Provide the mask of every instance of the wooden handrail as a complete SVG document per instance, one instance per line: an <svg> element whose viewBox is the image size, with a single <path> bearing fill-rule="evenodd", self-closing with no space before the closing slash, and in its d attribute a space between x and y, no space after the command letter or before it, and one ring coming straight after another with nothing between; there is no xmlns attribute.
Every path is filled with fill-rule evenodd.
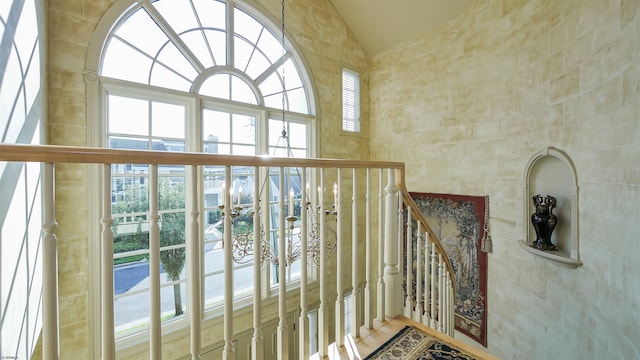
<svg viewBox="0 0 640 360"><path fill-rule="evenodd" d="M363 168L396 169L396 183L403 195L403 201L411 209L414 219L419 220L425 227L436 246L439 253L447 255L440 240L429 226L405 187L405 164L401 162L306 158L283 158L263 156L244 156L186 152L174 152L83 147L48 145L0 144L0 161L38 162L47 163L133 164L175 165L244 166L277 167L337 168ZM448 270L453 277L453 268L448 256L443 256ZM455 294L455 281L452 281L452 286Z"/></svg>
<svg viewBox="0 0 640 360"><path fill-rule="evenodd" d="M400 162L310 158L284 158L265 156L245 156L202 153L117 149L44 145L0 144L0 161L40 162L47 163L80 163L103 164L131 164L182 165L249 166L274 167L343 168L389 168L400 170L404 178L404 163Z"/></svg>

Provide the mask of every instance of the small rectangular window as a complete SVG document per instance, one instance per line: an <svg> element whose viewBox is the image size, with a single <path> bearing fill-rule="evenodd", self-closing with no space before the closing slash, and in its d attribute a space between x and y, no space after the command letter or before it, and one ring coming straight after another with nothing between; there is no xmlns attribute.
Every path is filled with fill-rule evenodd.
<svg viewBox="0 0 640 360"><path fill-rule="evenodd" d="M342 84L342 103L343 111L342 130L352 132L360 132L360 82L358 73L347 69L343 69Z"/></svg>

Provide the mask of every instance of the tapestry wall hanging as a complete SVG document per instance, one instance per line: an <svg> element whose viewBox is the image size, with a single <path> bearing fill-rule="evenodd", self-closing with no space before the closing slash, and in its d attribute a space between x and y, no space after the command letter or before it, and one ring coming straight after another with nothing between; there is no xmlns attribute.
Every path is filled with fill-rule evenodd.
<svg viewBox="0 0 640 360"><path fill-rule="evenodd" d="M453 267L457 290L455 302L455 329L465 334L479 343L486 347L487 275L487 255L485 251L490 251L490 238L486 216L488 216L488 199L483 196L473 196L410 192L410 194L436 236L440 239ZM414 294L416 285L414 281L413 288ZM414 230L414 243L416 239ZM482 249L483 239L485 244Z"/></svg>

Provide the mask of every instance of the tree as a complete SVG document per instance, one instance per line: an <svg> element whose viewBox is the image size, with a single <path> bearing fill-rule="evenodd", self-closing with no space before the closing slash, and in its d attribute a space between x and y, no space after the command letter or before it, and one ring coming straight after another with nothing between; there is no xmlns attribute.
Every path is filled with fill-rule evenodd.
<svg viewBox="0 0 640 360"><path fill-rule="evenodd" d="M170 183L167 179L163 178L159 185L159 208L163 210L168 209L181 209L180 211L164 213L161 217L160 243L161 247L166 247L183 244L185 243L186 230L185 207L185 185L183 182L175 183ZM180 276L186 260L186 254L185 247L178 247L161 251L160 260L169 280L176 281L180 279ZM180 283L173 283L174 294L175 316L183 314L180 287Z"/></svg>
<svg viewBox="0 0 640 360"><path fill-rule="evenodd" d="M147 229L143 230L141 224L148 221L147 213L149 209L148 192L148 184L138 185L135 181L125 186L124 199L113 203L112 208L114 216L114 253L143 249L149 249L149 234ZM186 192L184 182L172 182L169 178L160 177L158 187L158 205L161 215L159 222L160 230L160 245L162 248L185 244L186 229L185 206ZM184 246L161 250L160 257L161 264L170 281L178 281L186 261L186 252ZM183 310L181 298L180 285L176 283L174 287L175 316L183 314ZM118 234L119 225L138 222L135 233Z"/></svg>

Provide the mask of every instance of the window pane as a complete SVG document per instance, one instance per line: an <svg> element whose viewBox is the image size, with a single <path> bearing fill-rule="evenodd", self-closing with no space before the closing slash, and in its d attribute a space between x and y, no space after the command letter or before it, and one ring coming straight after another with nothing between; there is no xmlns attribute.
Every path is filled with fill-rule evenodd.
<svg viewBox="0 0 640 360"><path fill-rule="evenodd" d="M152 102L152 136L159 137L163 137L184 138L185 134L185 107L180 105L176 105L156 102Z"/></svg>
<svg viewBox="0 0 640 360"><path fill-rule="evenodd" d="M281 100L282 89L283 91L283 86L278 75L274 72L264 81L259 85L261 91L265 98L269 96L274 94L278 94ZM281 108L281 105L276 107L277 108Z"/></svg>
<svg viewBox="0 0 640 360"><path fill-rule="evenodd" d="M165 275L161 277L161 284L163 285L174 281L185 280L186 246L180 246L160 251L161 263ZM171 240L167 240L167 234L163 238L161 230L161 244L169 242Z"/></svg>
<svg viewBox="0 0 640 360"><path fill-rule="evenodd" d="M149 140L143 138L129 137L122 137L114 136L109 138L109 148L120 149L145 150L149 150L151 147ZM120 164L114 164L113 167L120 166L125 166ZM136 166L142 166L141 164Z"/></svg>
<svg viewBox="0 0 640 360"><path fill-rule="evenodd" d="M289 110L292 111L302 113L309 113L309 110L305 90L302 88L298 88L300 89L292 90L287 92L287 97L289 104Z"/></svg>
<svg viewBox="0 0 640 360"><path fill-rule="evenodd" d="M346 131L359 132L360 130L360 100L359 77L358 73L343 68L342 95L343 118L342 125L342 129Z"/></svg>
<svg viewBox="0 0 640 360"><path fill-rule="evenodd" d="M214 65L213 55L204 35L200 29L196 29L183 34L180 37L194 54L206 69Z"/></svg>
<svg viewBox="0 0 640 360"><path fill-rule="evenodd" d="M232 94L231 99L235 101L243 102L251 104L258 104L254 93L247 83L243 80L235 76L231 76L232 86Z"/></svg>
<svg viewBox="0 0 640 360"><path fill-rule="evenodd" d="M253 54L247 67L246 72L250 78L255 79L259 76L271 65L263 54L257 50Z"/></svg>
<svg viewBox="0 0 640 360"><path fill-rule="evenodd" d="M157 58L159 62L160 62L170 69L176 72L182 76L186 78L191 82L197 75L196 71L191 64L185 57L177 48L173 43L167 43L162 49Z"/></svg>
<svg viewBox="0 0 640 360"><path fill-rule="evenodd" d="M158 151L185 152L185 146L184 141L179 141L167 139L159 139L153 141L152 145L152 149Z"/></svg>
<svg viewBox="0 0 640 360"><path fill-rule="evenodd" d="M168 322L185 313L188 304L188 300L186 292L186 281L182 280L177 284L166 285L161 288L161 304L162 322Z"/></svg>
<svg viewBox="0 0 640 360"><path fill-rule="evenodd" d="M209 308L213 305L219 305L223 302L224 277L222 273L216 273L212 275L205 277L204 286L205 308ZM223 252L219 250L206 253L209 257L205 259L205 264L211 264L216 263L223 264Z"/></svg>
<svg viewBox="0 0 640 360"><path fill-rule="evenodd" d="M251 266L247 266L242 268L234 270L234 298L236 299L252 295L253 291L253 269Z"/></svg>
<svg viewBox="0 0 640 360"><path fill-rule="evenodd" d="M269 145L274 146L287 146L282 137L282 127L283 125L281 120L269 119Z"/></svg>
<svg viewBox="0 0 640 360"><path fill-rule="evenodd" d="M116 199L112 199L112 214L135 214L122 217L114 221L115 226L114 236L130 234L136 231L141 231L139 228L131 229L127 226L119 229L118 224L136 223L140 221L146 221L147 217L146 213L148 210L148 178L145 176L112 176L112 193ZM118 174L142 174L143 171L138 172L134 166L128 164L119 166L129 170L119 171Z"/></svg>
<svg viewBox="0 0 640 360"><path fill-rule="evenodd" d="M234 27L235 33L241 36L247 40L251 43L255 44L260 36L263 26L259 23L252 17L239 9L235 8L234 11Z"/></svg>
<svg viewBox="0 0 640 360"><path fill-rule="evenodd" d="M119 79L140 83L147 84L152 61L150 57L144 55L140 51L129 46L123 43L120 39L113 37L109 42L105 52L102 67L102 75ZM127 66L122 66L123 59L127 60Z"/></svg>
<svg viewBox="0 0 640 360"><path fill-rule="evenodd" d="M310 156L308 149L292 149L291 151L292 155L291 156L295 158L306 158Z"/></svg>
<svg viewBox="0 0 640 360"><path fill-rule="evenodd" d="M109 95L108 98L108 121L109 127L108 132L115 133L135 135L140 135L144 136L149 134L149 103L145 100Z"/></svg>
<svg viewBox="0 0 640 360"><path fill-rule="evenodd" d="M203 95L225 99L230 99L230 75L226 74L216 74L205 80L200 89L199 93Z"/></svg>
<svg viewBox="0 0 640 360"><path fill-rule="evenodd" d="M226 33L219 31L207 30L205 33L209 46L212 51L216 65L223 66L227 64L226 53L227 53L226 46Z"/></svg>
<svg viewBox="0 0 640 360"><path fill-rule="evenodd" d="M233 143L251 144L255 144L256 132L255 122L255 118L249 116L233 114L232 116L233 134Z"/></svg>
<svg viewBox="0 0 640 360"><path fill-rule="evenodd" d="M226 29L226 5L220 1L206 0L191 0L196 10L199 19L203 27L208 28L222 29L222 30Z"/></svg>
<svg viewBox="0 0 640 360"><path fill-rule="evenodd" d="M282 94L280 93L281 94L277 94L269 96L265 96L264 99L265 106L277 109L282 109ZM286 108L286 102L285 104L285 110Z"/></svg>
<svg viewBox="0 0 640 360"><path fill-rule="evenodd" d="M152 85L188 92L191 86L191 82L183 77L180 76L158 63L154 63L153 67L150 81L150 85Z"/></svg>
<svg viewBox="0 0 640 360"><path fill-rule="evenodd" d="M301 81L296 68L291 59L290 59L285 62L284 68L284 72L286 87L287 90L301 87L303 85Z"/></svg>
<svg viewBox="0 0 640 360"><path fill-rule="evenodd" d="M307 131L308 125L304 124L289 122L289 142L292 147L303 148L307 148Z"/></svg>
<svg viewBox="0 0 640 360"><path fill-rule="evenodd" d="M235 54L234 60L235 62L234 67L241 71L245 70L249 61L250 57L254 50L254 46L243 39L236 36L234 40L234 56Z"/></svg>
<svg viewBox="0 0 640 360"><path fill-rule="evenodd" d="M152 4L175 31L176 33L180 34L189 29L199 27L191 6L189 0L160 0L152 3Z"/></svg>
<svg viewBox="0 0 640 360"><path fill-rule="evenodd" d="M170 177L164 176L159 179L158 202L158 207L159 211L172 211L161 214L161 231L177 231L182 238L180 243L184 243L185 225L185 215L184 211L177 212L172 210L183 210L187 207L185 205L186 193L185 178L181 174ZM184 171L184 166L176 166L178 171ZM167 172L167 166L165 166L162 172ZM171 236L176 235L172 232Z"/></svg>
<svg viewBox="0 0 640 360"><path fill-rule="evenodd" d="M235 155L254 156L256 155L255 147L253 146L249 146L233 145L233 150L231 154Z"/></svg>
<svg viewBox="0 0 640 360"><path fill-rule="evenodd" d="M167 37L164 33L150 17L144 9L140 9L130 16L118 29L115 34L152 57L158 52L162 45L168 41Z"/></svg>
<svg viewBox="0 0 640 360"><path fill-rule="evenodd" d="M277 38L270 32L265 30L262 34L259 40L257 45L265 54L270 61L270 62L274 63L284 55L281 39Z"/></svg>
<svg viewBox="0 0 640 360"><path fill-rule="evenodd" d="M150 299L148 290L144 292L117 298L114 302L115 335L119 337L128 334L148 330L149 326L149 309ZM149 275L148 263L137 265L124 267L115 271L114 276L114 286L118 279L125 279L134 283L130 290L136 290L144 280L143 275ZM115 286L116 295L120 286Z"/></svg>
<svg viewBox="0 0 640 360"><path fill-rule="evenodd" d="M207 141L226 142L231 142L230 114L226 113L204 109L203 114L203 140Z"/></svg>

